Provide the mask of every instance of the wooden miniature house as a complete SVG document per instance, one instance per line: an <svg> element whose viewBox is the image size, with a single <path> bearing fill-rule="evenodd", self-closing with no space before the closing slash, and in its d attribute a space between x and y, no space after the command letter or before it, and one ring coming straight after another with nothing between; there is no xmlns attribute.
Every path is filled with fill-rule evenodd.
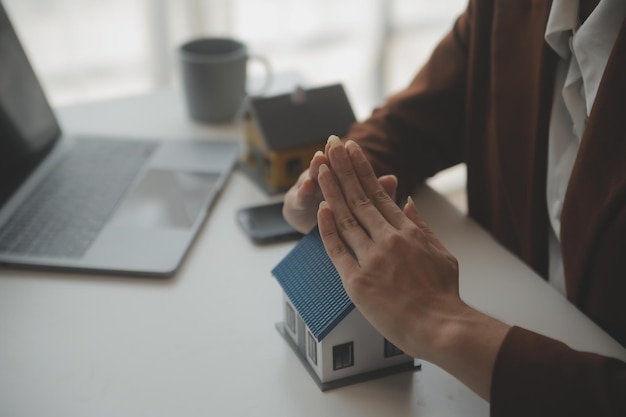
<svg viewBox="0 0 626 417"><path fill-rule="evenodd" d="M312 157L317 150L323 150L328 137L332 134L342 136L346 134L351 124L355 122L355 117L345 92L341 84L336 84L316 88L306 89L298 88L292 93L266 97L250 97L245 120L245 138L246 142L243 168L266 190L272 192L284 191L294 184L302 171L307 168Z"/></svg>
<svg viewBox="0 0 626 417"><path fill-rule="evenodd" d="M388 341L368 322L347 296L339 276L324 248L317 228L303 237L289 254L271 272L283 289L283 320L277 327L322 391L398 372L419 368L419 364Z"/></svg>

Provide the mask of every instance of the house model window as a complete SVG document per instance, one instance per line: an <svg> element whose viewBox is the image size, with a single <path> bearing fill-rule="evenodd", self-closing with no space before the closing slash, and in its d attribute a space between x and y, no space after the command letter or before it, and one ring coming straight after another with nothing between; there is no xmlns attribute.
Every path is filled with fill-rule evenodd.
<svg viewBox="0 0 626 417"><path fill-rule="evenodd" d="M336 370L345 368L350 367L354 365L353 354L353 349L354 345L352 341L349 343L342 344L333 347L333 369Z"/></svg>
<svg viewBox="0 0 626 417"><path fill-rule="evenodd" d="M317 227L300 240L289 254L271 272L282 287L285 306L283 322L277 324L277 328L322 390L330 389L402 371L418 369L420 364L384 338L364 317L351 301L345 292L340 277L326 253Z"/></svg>
<svg viewBox="0 0 626 417"><path fill-rule="evenodd" d="M285 303L285 323L288 328L293 333L297 332L296 331L296 325L295 312L293 308L289 303Z"/></svg>
<svg viewBox="0 0 626 417"><path fill-rule="evenodd" d="M385 358L389 358L395 356L404 354L403 353L403 351L398 348L386 339L384 339L384 354Z"/></svg>
<svg viewBox="0 0 626 417"><path fill-rule="evenodd" d="M313 336L309 331L308 334L308 339L307 348L308 356L314 364L317 364L317 343Z"/></svg>

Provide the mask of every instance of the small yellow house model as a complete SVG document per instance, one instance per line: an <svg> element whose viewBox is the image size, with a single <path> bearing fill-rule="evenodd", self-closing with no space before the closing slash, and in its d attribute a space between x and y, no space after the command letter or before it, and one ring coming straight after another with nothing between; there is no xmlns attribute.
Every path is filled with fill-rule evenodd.
<svg viewBox="0 0 626 417"><path fill-rule="evenodd" d="M284 191L294 184L300 174L308 165L316 150L323 150L328 137L332 134L342 136L346 134L350 126L356 120L342 84L334 84L322 87L307 89L297 88L291 93L267 97L250 97L248 103L248 110L245 120L245 144L243 168L260 186L270 193Z"/></svg>

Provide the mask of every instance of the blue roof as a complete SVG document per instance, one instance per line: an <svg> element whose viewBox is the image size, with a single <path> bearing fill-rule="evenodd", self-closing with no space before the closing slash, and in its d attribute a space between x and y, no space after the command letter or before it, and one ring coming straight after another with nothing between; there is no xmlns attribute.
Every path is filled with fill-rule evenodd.
<svg viewBox="0 0 626 417"><path fill-rule="evenodd" d="M354 307L343 287L340 277L325 250L318 229L314 228L310 233L303 237L278 265L271 272L277 280L315 338L319 341L329 334L333 329Z"/></svg>

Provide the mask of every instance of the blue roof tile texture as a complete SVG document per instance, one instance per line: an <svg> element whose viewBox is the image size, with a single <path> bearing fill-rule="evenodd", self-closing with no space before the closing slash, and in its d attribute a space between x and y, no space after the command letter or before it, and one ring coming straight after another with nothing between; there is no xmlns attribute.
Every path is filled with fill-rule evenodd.
<svg viewBox="0 0 626 417"><path fill-rule="evenodd" d="M318 229L316 228L300 240L292 250L272 271L273 274L316 339L320 342L354 307L343 287L340 277L325 250Z"/></svg>

